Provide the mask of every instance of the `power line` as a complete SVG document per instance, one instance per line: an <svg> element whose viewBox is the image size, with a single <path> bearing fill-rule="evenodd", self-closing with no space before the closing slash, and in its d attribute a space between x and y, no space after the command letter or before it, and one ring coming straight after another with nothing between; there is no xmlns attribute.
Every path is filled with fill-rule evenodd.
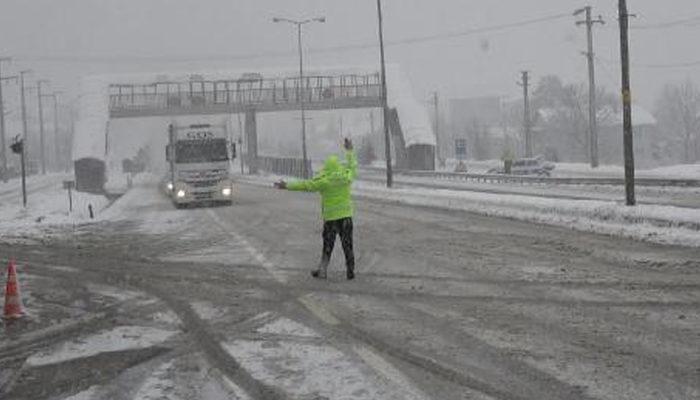
<svg viewBox="0 0 700 400"><path fill-rule="evenodd" d="M648 63L632 63L631 65L636 68L663 69L685 68L700 67L700 61L691 61L689 62L665 63L660 64ZM596 59L601 62L609 64L617 65L621 64L619 60L612 60L596 56Z"/></svg>
<svg viewBox="0 0 700 400"><path fill-rule="evenodd" d="M296 55L296 53L289 51L271 52L241 54L219 55L184 56L96 56L64 55L47 56L41 55L26 55L20 58L27 61L34 61L72 63L89 63L142 62L186 62L209 61L252 60L258 59L288 57ZM484 33L495 32L524 27L571 17L571 12L555 14L508 23L467 29L459 31L437 34L405 38L386 42L384 46L394 46L414 44L464 37ZM379 46L373 42L360 43L308 49L308 53L316 54L333 53L371 49L375 49Z"/></svg>
<svg viewBox="0 0 700 400"><path fill-rule="evenodd" d="M684 18L661 22L656 23L642 24L630 25L629 28L630 30L641 31L651 31L668 29L677 28L693 28L700 27L700 16L693 16ZM613 26L609 26L605 29L617 29L617 27Z"/></svg>
<svg viewBox="0 0 700 400"><path fill-rule="evenodd" d="M695 17L690 17L658 23L651 24L637 25L630 26L630 29L637 30L644 30L663 29L672 28L680 26L691 27L698 26L700 23L700 16L693 16Z"/></svg>
<svg viewBox="0 0 700 400"><path fill-rule="evenodd" d="M700 61L694 61L690 62L673 63L667 64L636 64L638 63L631 64L635 67L639 67L657 69L662 69L683 68L687 68L700 66Z"/></svg>
<svg viewBox="0 0 700 400"><path fill-rule="evenodd" d="M516 22L470 29L449 33L424 36L387 42L391 45L410 44L445 39L467 36L480 33L494 32L532 25L571 17L571 12L563 13L550 15Z"/></svg>

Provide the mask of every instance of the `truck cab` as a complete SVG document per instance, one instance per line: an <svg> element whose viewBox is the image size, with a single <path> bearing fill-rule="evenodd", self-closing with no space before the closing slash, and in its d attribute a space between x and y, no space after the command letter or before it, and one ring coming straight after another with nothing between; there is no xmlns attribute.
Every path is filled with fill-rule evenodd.
<svg viewBox="0 0 700 400"><path fill-rule="evenodd" d="M166 190L176 207L181 208L189 205L202 204L232 204L233 184L231 177L231 162L236 156L235 144L230 141L226 125L197 124L184 126L176 126L171 124L169 128L169 143L166 150L166 156L169 166L169 171L166 181Z"/></svg>

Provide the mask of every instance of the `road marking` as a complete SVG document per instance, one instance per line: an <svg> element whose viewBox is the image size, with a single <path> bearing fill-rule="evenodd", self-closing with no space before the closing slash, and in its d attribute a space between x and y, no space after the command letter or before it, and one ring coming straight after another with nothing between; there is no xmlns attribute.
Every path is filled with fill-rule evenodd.
<svg viewBox="0 0 700 400"><path fill-rule="evenodd" d="M221 374L221 380L225 387L227 389L232 392L237 399L245 400L252 399L244 390L225 375Z"/></svg>
<svg viewBox="0 0 700 400"><path fill-rule="evenodd" d="M364 362L366 364L387 380L411 395L412 399L427 399L428 397L418 389L414 385L404 374L378 354L367 347L362 345L355 345L353 350Z"/></svg>
<svg viewBox="0 0 700 400"><path fill-rule="evenodd" d="M402 389L414 399L427 399L428 397L415 387L411 382L404 374L374 351L367 347L362 345L355 345L352 351L368 366L387 381ZM280 275L280 271L276 269L274 264L268 260L264 255L239 234L232 229L224 225L212 210L206 210L216 225L242 245L252 257L258 261L266 271L272 275L274 279L280 283L286 283L286 277ZM330 326L336 326L340 325L340 321L324 306L311 296L313 294L307 294L296 299L309 310L313 315L326 324Z"/></svg>
<svg viewBox="0 0 700 400"><path fill-rule="evenodd" d="M311 312L318 318L327 324L332 326L336 326L340 324L340 321L334 316L324 307L311 297L310 294L298 298L299 303L300 302Z"/></svg>
<svg viewBox="0 0 700 400"><path fill-rule="evenodd" d="M248 242L243 236L238 233L232 228L226 226L212 210L208 209L207 212L217 226L231 237L245 249L250 255L254 259L279 283L287 283L287 278L283 274L283 272L276 269L274 264L267 259L265 255Z"/></svg>

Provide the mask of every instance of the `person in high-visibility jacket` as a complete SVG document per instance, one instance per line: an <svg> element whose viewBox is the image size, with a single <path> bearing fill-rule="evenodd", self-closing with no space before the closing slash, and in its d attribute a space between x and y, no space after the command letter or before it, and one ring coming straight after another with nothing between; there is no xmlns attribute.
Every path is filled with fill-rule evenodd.
<svg viewBox="0 0 700 400"><path fill-rule="evenodd" d="M346 152L345 163L341 163L336 155L327 158L321 171L311 179L294 181L288 183L283 180L275 183L275 188L296 191L317 192L321 195L322 215L324 221L323 232L323 248L321 261L317 269L311 272L314 278L327 279L327 269L337 235L340 237L346 261L346 274L348 281L355 278L355 262L353 248L353 205L351 195L351 187L357 173L357 162L352 143L349 139L345 139L344 145Z"/></svg>

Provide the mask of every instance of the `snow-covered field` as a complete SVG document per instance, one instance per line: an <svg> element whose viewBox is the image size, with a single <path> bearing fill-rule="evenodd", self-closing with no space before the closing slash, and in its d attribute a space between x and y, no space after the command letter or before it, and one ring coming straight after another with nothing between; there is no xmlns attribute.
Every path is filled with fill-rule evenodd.
<svg viewBox="0 0 700 400"><path fill-rule="evenodd" d="M30 177L27 184L28 200L26 209L22 205L20 183L16 180L0 186L0 239L36 235L45 233L55 226L60 225L75 225L99 219L101 213L109 204L109 200L104 196L73 191L72 195L73 211L69 212L69 202L68 193L62 186L63 180L71 179L67 176L60 174ZM95 219L91 219L89 213L89 206L92 206Z"/></svg>

